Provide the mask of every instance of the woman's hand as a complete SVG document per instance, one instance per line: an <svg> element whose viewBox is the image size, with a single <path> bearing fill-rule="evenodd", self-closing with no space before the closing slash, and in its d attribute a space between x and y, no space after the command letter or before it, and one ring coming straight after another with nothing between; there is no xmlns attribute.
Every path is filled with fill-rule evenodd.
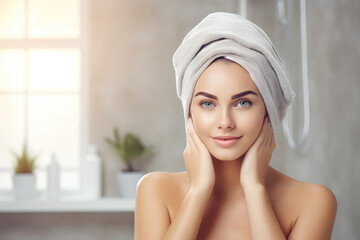
<svg viewBox="0 0 360 240"><path fill-rule="evenodd" d="M187 145L185 149L183 154L187 171L191 184L192 189L200 190L204 190L211 191L214 185L215 181L215 176L213 164L211 156L206 146L202 142L198 136L194 128L191 116L188 120L188 124L186 136Z"/></svg>
<svg viewBox="0 0 360 240"><path fill-rule="evenodd" d="M259 135L255 141L246 153L244 157L241 169L240 176L240 182L243 186L249 184L260 184L265 186L265 182L266 174L271 157L274 150L276 146L275 141L274 135L269 121L268 116L266 116L263 123L262 129Z"/></svg>

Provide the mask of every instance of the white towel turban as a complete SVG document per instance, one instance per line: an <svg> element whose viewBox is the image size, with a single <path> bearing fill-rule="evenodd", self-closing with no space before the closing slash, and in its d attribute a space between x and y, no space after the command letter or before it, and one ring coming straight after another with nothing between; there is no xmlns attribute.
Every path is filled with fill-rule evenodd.
<svg viewBox="0 0 360 240"><path fill-rule="evenodd" d="M230 13L217 12L209 15L205 18L187 34L173 56L173 65L175 69L177 93L182 102L185 120L185 128L186 128L189 115L189 110L195 85L202 72L206 69L213 60L220 57L224 57L232 61L237 63L247 70L262 96L264 102L273 128L279 125L286 114L286 109L292 102L295 96L287 77L282 60L270 39L263 30L252 22L236 14Z"/></svg>

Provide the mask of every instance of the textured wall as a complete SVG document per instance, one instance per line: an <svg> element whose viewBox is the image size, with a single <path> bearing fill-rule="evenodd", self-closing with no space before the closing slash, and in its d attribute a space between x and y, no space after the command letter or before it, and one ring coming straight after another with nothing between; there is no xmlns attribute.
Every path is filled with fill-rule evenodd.
<svg viewBox="0 0 360 240"><path fill-rule="evenodd" d="M360 67L360 2L356 0L337 1L333 0L307 1L308 53L311 117L311 125L309 139L302 151L293 151L287 145L281 128L277 132L278 142L276 152L273 159L273 165L292 177L303 181L323 184L330 188L337 197L338 205L338 210L332 239L347 239L351 240L360 239L360 190L359 186L360 180L360 150L359 146L360 138ZM248 18L258 24L267 32L285 56L286 53L282 47L286 42L286 32L276 21L275 10L276 0L249 0ZM302 118L302 98L300 47L300 42L295 40L293 52L291 77L297 96L293 109L294 121L296 125L294 131L297 140L303 123ZM294 40L299 39L299 1L294 1L294 23Z"/></svg>

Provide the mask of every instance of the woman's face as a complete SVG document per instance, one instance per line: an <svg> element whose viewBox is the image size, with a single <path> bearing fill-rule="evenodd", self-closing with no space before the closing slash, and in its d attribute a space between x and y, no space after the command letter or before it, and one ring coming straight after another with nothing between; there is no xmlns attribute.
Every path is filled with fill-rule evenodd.
<svg viewBox="0 0 360 240"><path fill-rule="evenodd" d="M190 114L192 118L196 132L211 154L217 159L226 161L240 158L249 148L257 138L261 130L264 118L266 114L266 109L260 93L251 78L248 72L240 65L231 61L222 59L214 62L204 71L197 81L190 106ZM220 140L227 136L236 139L230 140Z"/></svg>

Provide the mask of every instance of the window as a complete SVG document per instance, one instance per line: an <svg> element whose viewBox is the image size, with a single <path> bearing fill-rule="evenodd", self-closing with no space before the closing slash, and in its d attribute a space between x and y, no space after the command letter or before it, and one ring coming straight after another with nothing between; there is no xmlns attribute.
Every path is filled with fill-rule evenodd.
<svg viewBox="0 0 360 240"><path fill-rule="evenodd" d="M79 0L0 0L0 163L0 191L11 191L13 167L15 160L10 150L20 153L25 140L31 155L38 155L35 173L37 177L37 187L40 191L46 189L46 168L54 151L61 168L61 191L76 192L81 191L81 158L83 154L86 124L84 124L84 78L83 74L84 58L84 46L82 11L83 2Z"/></svg>

